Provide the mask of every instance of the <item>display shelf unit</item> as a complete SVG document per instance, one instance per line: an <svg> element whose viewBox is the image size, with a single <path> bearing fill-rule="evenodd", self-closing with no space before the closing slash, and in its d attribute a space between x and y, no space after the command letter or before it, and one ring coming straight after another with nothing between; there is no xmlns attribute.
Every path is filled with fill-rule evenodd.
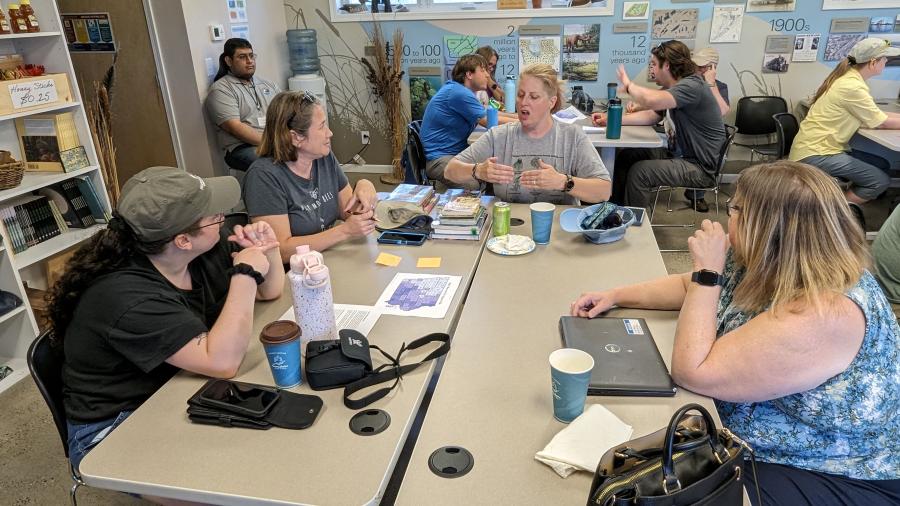
<svg viewBox="0 0 900 506"><path fill-rule="evenodd" d="M105 210L110 208L90 131L83 101L66 43L56 1L52 0L31 0L43 31L37 33L0 35L0 54L20 53L26 63L45 65L47 73L66 73L73 101L56 103L36 110L0 115L0 149L10 151L16 159L22 159L14 119L40 114L70 111L74 113L76 129L80 142L84 146L91 166L70 173L30 172L25 174L21 184L15 188L0 191L0 207L4 207L8 200L75 177L90 177ZM38 333L38 325L24 288L23 277L33 286L41 281L27 277L44 271L39 267L41 262L89 238L106 225L99 224L84 229L72 228L67 232L16 254L8 245L12 244L5 228L0 226L3 242L0 252L0 289L16 294L23 302L22 306L0 316L0 365L9 365L14 372L0 381L0 393L29 374L25 358L28 348Z"/></svg>

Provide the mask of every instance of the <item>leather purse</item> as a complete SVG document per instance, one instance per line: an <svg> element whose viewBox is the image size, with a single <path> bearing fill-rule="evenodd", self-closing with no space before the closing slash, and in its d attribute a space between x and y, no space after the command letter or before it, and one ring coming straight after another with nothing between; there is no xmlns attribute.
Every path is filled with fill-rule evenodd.
<svg viewBox="0 0 900 506"><path fill-rule="evenodd" d="M187 413L190 421L201 424L258 429L267 429L275 427L297 430L307 428L313 424L323 405L323 401L317 396L290 392L267 386L229 380L211 379L204 384L188 401ZM212 404L204 400L204 392L216 382L224 382L239 390L263 390L276 394L276 400L262 412L250 414L245 410L230 408L225 404Z"/></svg>
<svg viewBox="0 0 900 506"><path fill-rule="evenodd" d="M717 430L709 411L697 404L689 404L682 407L673 415L667 428L611 448L602 457L597 467L588 498L587 505L612 506L638 505L669 506L692 505L743 506L744 458L753 456L750 446L725 428ZM698 411L700 415L686 415L691 411Z"/></svg>
<svg viewBox="0 0 900 506"><path fill-rule="evenodd" d="M350 329L341 329L337 340L310 341L307 345L305 368L308 383L313 390L322 390L345 387L343 399L345 406L351 409L361 409L384 397L398 384L401 377L427 362L444 355L449 351L449 335L442 333L430 334L403 345L395 357L374 345L370 345L367 339L360 332ZM406 351L418 348L434 342L441 342L440 346L418 363L401 365L400 361ZM352 395L361 390L393 379L393 385L375 391L358 399L351 399ZM370 349L378 350L389 362L373 369Z"/></svg>

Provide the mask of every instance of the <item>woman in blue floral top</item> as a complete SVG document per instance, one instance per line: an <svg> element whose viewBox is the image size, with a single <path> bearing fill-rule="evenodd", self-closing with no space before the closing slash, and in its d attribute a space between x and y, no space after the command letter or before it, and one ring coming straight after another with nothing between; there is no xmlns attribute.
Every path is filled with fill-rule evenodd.
<svg viewBox="0 0 900 506"><path fill-rule="evenodd" d="M757 479L764 504L811 505L863 504L868 506L900 503L900 329L883 292L867 269L869 258L863 234L850 212L839 187L828 175L807 164L782 161L746 168L738 181L732 201L728 203L728 235L719 224L705 220L688 243L695 271L713 271L704 278L719 278L719 284L692 282L691 272L607 291L585 293L572 304L572 315L593 317L615 306L680 311L671 364L673 377L680 386L714 398L724 424L752 445L760 462ZM760 503L753 486L746 487L754 505Z"/></svg>

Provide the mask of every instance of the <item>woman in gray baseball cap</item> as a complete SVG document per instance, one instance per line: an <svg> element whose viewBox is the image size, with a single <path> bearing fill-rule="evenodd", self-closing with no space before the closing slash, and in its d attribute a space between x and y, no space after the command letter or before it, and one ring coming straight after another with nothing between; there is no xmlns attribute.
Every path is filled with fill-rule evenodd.
<svg viewBox="0 0 900 506"><path fill-rule="evenodd" d="M817 167L834 177L849 180L852 185L845 193L847 200L854 204L861 204L877 197L887 189L890 183L890 178L886 171L889 167L887 161L875 155L850 148L849 141L859 128L900 129L900 114L882 111L875 103L869 91L866 81L882 73L888 58L900 55L900 49L893 47L887 40L870 37L855 44L848 54L835 68L816 92L808 114L802 122L798 133L793 142L789 157L793 161L801 161Z"/></svg>
<svg viewBox="0 0 900 506"><path fill-rule="evenodd" d="M226 212L238 202L241 188L233 177L200 178L177 168L152 167L138 173L124 185L120 201L109 225L76 252L58 283L51 289L50 316L55 342L64 352L64 402L69 431L70 460L76 469L84 455L180 369L208 376L228 378L238 373L252 330L254 300L276 299L282 292L284 276L274 232L265 222L235 227L228 241L221 241L220 229Z"/></svg>

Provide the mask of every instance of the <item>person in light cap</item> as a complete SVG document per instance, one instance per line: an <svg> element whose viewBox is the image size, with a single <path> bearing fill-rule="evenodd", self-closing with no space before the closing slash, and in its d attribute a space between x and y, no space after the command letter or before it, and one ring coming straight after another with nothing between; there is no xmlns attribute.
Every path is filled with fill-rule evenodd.
<svg viewBox="0 0 900 506"><path fill-rule="evenodd" d="M241 188L233 177L200 178L177 168L154 167L141 171L125 183L119 203L108 225L75 253L59 281L51 288L49 313L54 345L63 351L64 402L69 436L69 458L75 470L85 454L181 369L208 376L226 378L237 374L252 332L254 301L277 298L282 292L284 276L275 235L266 222L235 227L226 241L220 233L224 214L238 202Z"/></svg>
<svg viewBox="0 0 900 506"><path fill-rule="evenodd" d="M814 95L809 112L801 124L790 151L789 159L814 165L834 177L850 181L851 185L844 193L849 203L860 204L876 198L886 190L890 183L890 177L886 172L889 168L887 161L875 155L850 148L849 141L859 128L900 129L900 114L882 111L875 103L865 82L882 73L888 58L900 55L900 49L891 46L888 41L876 38L866 38L854 45L847 57L840 61Z"/></svg>

